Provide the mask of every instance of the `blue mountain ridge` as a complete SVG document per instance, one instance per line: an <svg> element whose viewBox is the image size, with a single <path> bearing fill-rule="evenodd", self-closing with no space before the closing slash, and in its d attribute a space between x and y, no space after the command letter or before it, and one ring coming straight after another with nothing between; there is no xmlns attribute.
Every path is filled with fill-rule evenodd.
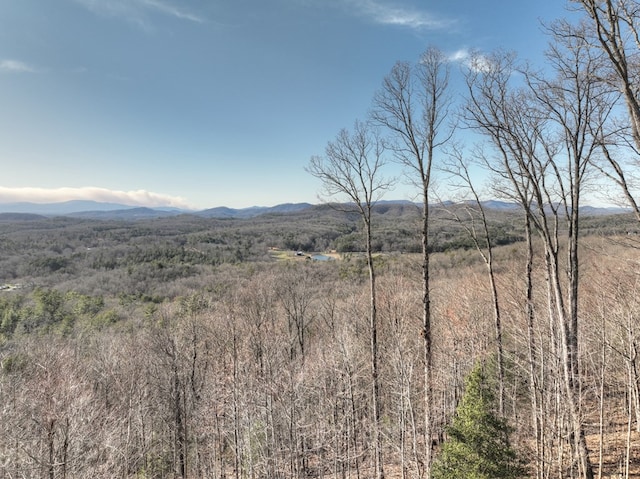
<svg viewBox="0 0 640 479"><path fill-rule="evenodd" d="M233 219L250 218L267 214L289 214L299 212L315 206L309 203L286 203L273 206L256 206L244 208L217 207L195 211L170 207L144 207L112 203L107 203L92 201L75 200L65 202L44 204L24 202L14 203L0 203L0 214L7 219L11 215L23 214L47 216L66 216L78 218L113 219L147 219L174 216L184 214L194 215L202 218ZM586 206L581 210L586 214L590 215L623 213L629 211L622 208L598 207ZM486 208L496 210L518 210L518 204L495 200L489 200L482 203ZM406 206L410 205L421 206L406 200L386 200L378 202L378 206L385 207L392 205Z"/></svg>

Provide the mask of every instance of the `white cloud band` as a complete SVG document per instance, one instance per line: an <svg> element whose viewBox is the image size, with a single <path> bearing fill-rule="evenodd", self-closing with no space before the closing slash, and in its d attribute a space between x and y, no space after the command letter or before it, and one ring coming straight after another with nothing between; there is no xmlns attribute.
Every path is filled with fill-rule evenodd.
<svg viewBox="0 0 640 479"><path fill-rule="evenodd" d="M109 203L116 203L131 206L162 207L173 207L186 209L192 208L184 198L150 192L145 190L125 191L113 190L97 187L87 187L73 188L69 187L53 188L21 187L22 188L0 187L0 203L30 202L35 203L52 203L76 200L85 200Z"/></svg>

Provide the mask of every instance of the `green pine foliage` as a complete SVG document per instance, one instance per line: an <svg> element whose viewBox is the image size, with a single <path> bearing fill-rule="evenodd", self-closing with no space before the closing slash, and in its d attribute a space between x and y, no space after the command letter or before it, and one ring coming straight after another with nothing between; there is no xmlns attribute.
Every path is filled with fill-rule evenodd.
<svg viewBox="0 0 640 479"><path fill-rule="evenodd" d="M496 400L495 395L481 364L477 364L465 381L465 392L456 410L456 414L451 425L447 430L449 438L444 444L440 455L433 465L432 479L496 479L501 478L510 479L523 476L525 471L521 467L514 450L509 443L509 428L505 420L499 417L495 411Z"/></svg>

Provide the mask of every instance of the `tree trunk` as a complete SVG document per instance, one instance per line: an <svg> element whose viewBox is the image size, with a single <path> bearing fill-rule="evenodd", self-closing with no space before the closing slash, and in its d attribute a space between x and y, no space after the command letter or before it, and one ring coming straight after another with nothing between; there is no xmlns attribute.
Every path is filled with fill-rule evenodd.
<svg viewBox="0 0 640 479"><path fill-rule="evenodd" d="M428 192L425 188L423 192L422 233L422 280L423 314L423 329L422 333L423 341L424 379L424 446L425 450L424 461L424 469L425 477L430 477L430 473L433 454L433 383L432 372L433 368L432 349L431 318L430 293L430 274L429 227L429 205Z"/></svg>
<svg viewBox="0 0 640 479"><path fill-rule="evenodd" d="M372 384L372 397L373 429L376 479L384 479L383 455L382 450L382 440L380 422L381 417L378 357L377 318L376 285L376 278L374 264L373 262L370 211L369 212L369 220L365 220L366 238L366 247L367 261L369 272L370 288L370 353Z"/></svg>
<svg viewBox="0 0 640 479"><path fill-rule="evenodd" d="M525 313L527 324L528 354L529 364L529 387L531 406L532 427L534 434L536 453L536 479L543 479L545 459L545 447L542 440L542 429L540 407L538 399L539 393L539 386L537 376L537 359L534 323L535 316L533 304L533 261L534 257L532 231L531 230L531 220L527 212L525 220L525 226L526 248L527 251L525 280L526 300Z"/></svg>

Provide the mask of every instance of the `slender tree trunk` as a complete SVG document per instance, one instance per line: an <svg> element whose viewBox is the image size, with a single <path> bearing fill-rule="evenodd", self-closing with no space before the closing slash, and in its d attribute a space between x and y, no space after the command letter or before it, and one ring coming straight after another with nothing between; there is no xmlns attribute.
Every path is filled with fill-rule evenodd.
<svg viewBox="0 0 640 479"><path fill-rule="evenodd" d="M602 344L600 361L601 359L600 376L600 384L599 423L599 445L598 458L599 462L598 479L602 479L603 466L604 432L604 409L605 381L606 359L606 326L604 314L603 313L601 324L601 338Z"/></svg>
<svg viewBox="0 0 640 479"><path fill-rule="evenodd" d="M402 479L407 479L406 452L406 409L405 402L404 381L404 377L402 377L401 382L401 387L399 409L400 429L399 433L400 451L401 475Z"/></svg>
<svg viewBox="0 0 640 479"><path fill-rule="evenodd" d="M186 462L185 447L186 443L184 421L182 402L182 392L177 370L177 365L174 364L173 392L174 396L174 406L175 446L175 452L177 456L177 464L179 477L184 478L186 477Z"/></svg>
<svg viewBox="0 0 640 479"><path fill-rule="evenodd" d="M358 437L357 410L356 399L354 390L352 372L348 365L347 368L348 385L349 393L349 398L351 419L350 428L347 422L345 429L347 436L351 431L351 435L346 437L347 451L349 450L350 443L352 450L351 454L353 455L356 475L356 479L360 479L359 449L358 446ZM346 462L350 478L351 476L351 463L348 456ZM347 419L346 414L344 419Z"/></svg>
<svg viewBox="0 0 640 479"><path fill-rule="evenodd" d="M526 251L527 249L525 281L526 299L525 313L527 324L528 350L529 360L529 386L531 405L532 423L532 427L534 434L536 453L536 479L543 479L543 471L545 460L544 453L545 449L542 439L542 429L540 407L538 399L539 391L539 386L536 372L537 370L537 358L535 336L534 322L535 316L533 304L533 263L534 257L532 231L531 228L531 220L527 212L525 220Z"/></svg>
<svg viewBox="0 0 640 479"><path fill-rule="evenodd" d="M626 437L625 452L624 475L625 479L629 479L631 452L631 444L632 422L632 406L631 397L632 395L631 384L629 384L628 391L627 414L627 426Z"/></svg>
<svg viewBox="0 0 640 479"><path fill-rule="evenodd" d="M425 477L429 478L431 469L433 450L433 383L432 372L433 368L432 351L431 317L430 292L430 270L429 231L429 205L428 192L425 188L423 192L422 233L422 269L423 325L422 335L423 339L424 381L424 439L425 443L424 468Z"/></svg>
<svg viewBox="0 0 640 479"><path fill-rule="evenodd" d="M577 353L573 336L578 332L572 331L573 325L565 312L562 292L559 275L559 268L556 252L551 252L547 257L552 261L550 265L552 289L555 303L561 343L560 348L563 385L568 405L572 431L582 473L584 479L594 479L593 470L590 460L583 423L579 406L579 386L575 369L577 365Z"/></svg>
<svg viewBox="0 0 640 479"><path fill-rule="evenodd" d="M497 355L498 377L499 386L498 391L498 410L501 417L504 417L504 398L505 394L504 377L504 356L502 334L502 322L496 281L493 263L491 249L489 251L489 261L487 265L489 272L491 291L492 289L492 296L494 312L494 322L496 338Z"/></svg>
<svg viewBox="0 0 640 479"><path fill-rule="evenodd" d="M234 469L235 479L240 479L242 474L241 469L241 458L242 452L241 448L239 406L238 363L238 343L236 331L234 325L233 332L233 409L234 431Z"/></svg>
<svg viewBox="0 0 640 479"><path fill-rule="evenodd" d="M376 278L373 260L372 246L371 225L370 220L365 221L366 235L366 249L370 283L370 345L372 384L373 437L374 441L376 479L384 479L384 472L382 446L382 439L380 423L381 415L378 359L377 316L376 285ZM370 219L371 211L367 217Z"/></svg>
<svg viewBox="0 0 640 479"><path fill-rule="evenodd" d="M633 320L630 316L628 327L629 355L629 377L631 392L630 400L633 405L633 409L635 413L636 431L640 431L640 387L638 377L637 359L638 355L637 347L633 333Z"/></svg>
<svg viewBox="0 0 640 479"><path fill-rule="evenodd" d="M49 479L55 479L55 420L50 420L47 425L48 429L47 439L48 447L48 473Z"/></svg>

